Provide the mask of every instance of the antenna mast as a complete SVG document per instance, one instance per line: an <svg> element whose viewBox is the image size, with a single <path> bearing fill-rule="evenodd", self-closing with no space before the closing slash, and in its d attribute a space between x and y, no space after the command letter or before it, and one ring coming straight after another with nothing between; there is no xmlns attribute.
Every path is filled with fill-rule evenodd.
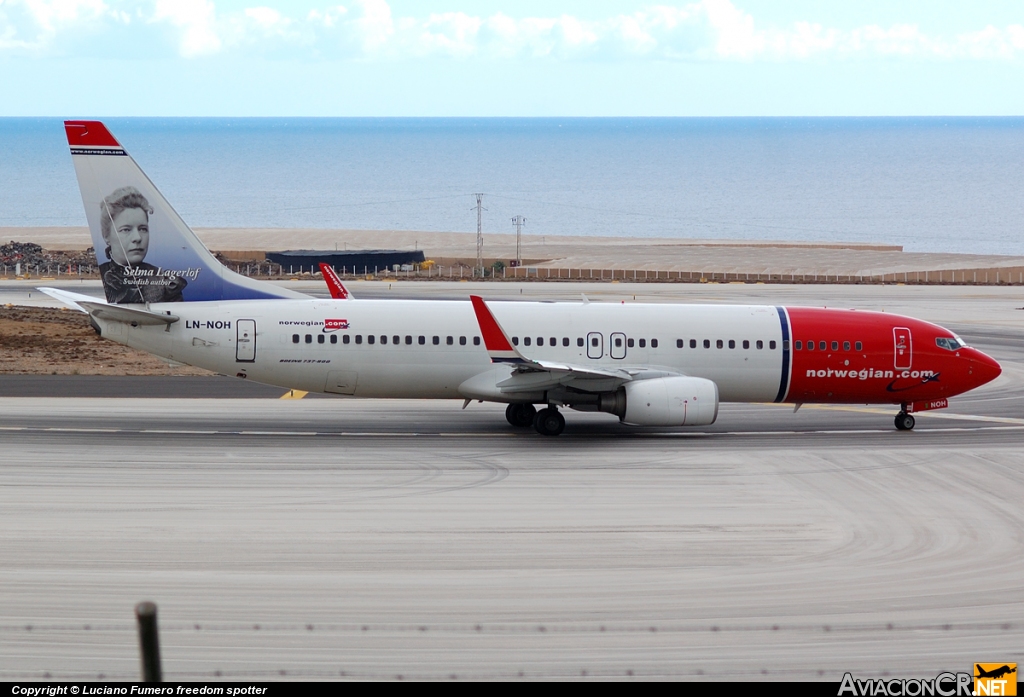
<svg viewBox="0 0 1024 697"><path fill-rule="evenodd" d="M519 215L512 218L512 222L516 229L516 267L522 266L521 245L521 227L526 224L526 217Z"/></svg>
<svg viewBox="0 0 1024 697"><path fill-rule="evenodd" d="M483 209L482 204L483 193L476 193L477 228L476 249L476 263L481 279L484 275L483 260L483 248L482 225L482 213Z"/></svg>

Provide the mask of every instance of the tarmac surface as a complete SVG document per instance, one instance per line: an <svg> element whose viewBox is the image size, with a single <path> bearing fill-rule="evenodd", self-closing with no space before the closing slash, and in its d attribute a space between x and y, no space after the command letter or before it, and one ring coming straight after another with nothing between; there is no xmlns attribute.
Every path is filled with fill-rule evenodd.
<svg viewBox="0 0 1024 697"><path fill-rule="evenodd" d="M693 430L627 428L608 415L567 413L567 432L555 439L509 428L498 405L395 400L247 398L251 383L211 378L203 398L183 399L170 381L203 378L142 378L69 389L67 397L43 396L48 376L0 379L0 410L0 680L136 678L139 658L132 609L141 599L158 602L165 678L173 680L254 679L813 679L838 681L847 670L859 677L933 677L941 671L968 671L974 661L1024 662L1024 371L1019 290L992 288L701 286L586 286L597 301L648 293L640 299L744 302L763 295L777 302L879 308L939 321L1004 364L999 380L952 401L951 409L920 414L914 432L894 431L891 408L724 404L715 426ZM358 295L465 293L468 284L410 284L413 288L366 283ZM579 288L546 287L550 297L579 297ZM542 293L542 284L524 284L524 297Z"/></svg>

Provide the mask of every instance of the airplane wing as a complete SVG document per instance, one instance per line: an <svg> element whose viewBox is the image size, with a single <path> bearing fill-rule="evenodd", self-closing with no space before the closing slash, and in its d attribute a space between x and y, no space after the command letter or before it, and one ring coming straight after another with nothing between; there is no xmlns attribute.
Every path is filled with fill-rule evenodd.
<svg viewBox="0 0 1024 697"><path fill-rule="evenodd" d="M333 267L325 263L320 263L319 267L333 299L352 299L351 294L343 284Z"/></svg>
<svg viewBox="0 0 1024 697"><path fill-rule="evenodd" d="M523 392L547 389L559 385L570 386L587 391L603 391L612 390L625 383L638 378L639 374L651 371L632 371L615 368L601 368L533 359L524 356L511 342L508 336L491 312L485 301L480 296L470 296L484 342L492 363L505 363L514 366L512 376L496 384L502 392Z"/></svg>

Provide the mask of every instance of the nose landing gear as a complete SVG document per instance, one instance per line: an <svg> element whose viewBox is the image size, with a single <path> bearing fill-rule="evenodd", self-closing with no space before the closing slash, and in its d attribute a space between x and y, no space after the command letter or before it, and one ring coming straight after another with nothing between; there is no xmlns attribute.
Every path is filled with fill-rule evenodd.
<svg viewBox="0 0 1024 697"><path fill-rule="evenodd" d="M914 417L905 411L906 408L904 404L899 413L896 415L894 423L897 430L906 431L912 430L914 427L916 422Z"/></svg>

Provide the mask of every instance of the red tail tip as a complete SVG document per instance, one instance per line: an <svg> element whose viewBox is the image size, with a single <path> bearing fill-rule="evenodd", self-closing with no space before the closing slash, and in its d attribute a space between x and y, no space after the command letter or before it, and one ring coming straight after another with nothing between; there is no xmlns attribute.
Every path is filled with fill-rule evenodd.
<svg viewBox="0 0 1024 697"><path fill-rule="evenodd" d="M64 121L69 146L92 147L119 147L121 146L101 121Z"/></svg>

